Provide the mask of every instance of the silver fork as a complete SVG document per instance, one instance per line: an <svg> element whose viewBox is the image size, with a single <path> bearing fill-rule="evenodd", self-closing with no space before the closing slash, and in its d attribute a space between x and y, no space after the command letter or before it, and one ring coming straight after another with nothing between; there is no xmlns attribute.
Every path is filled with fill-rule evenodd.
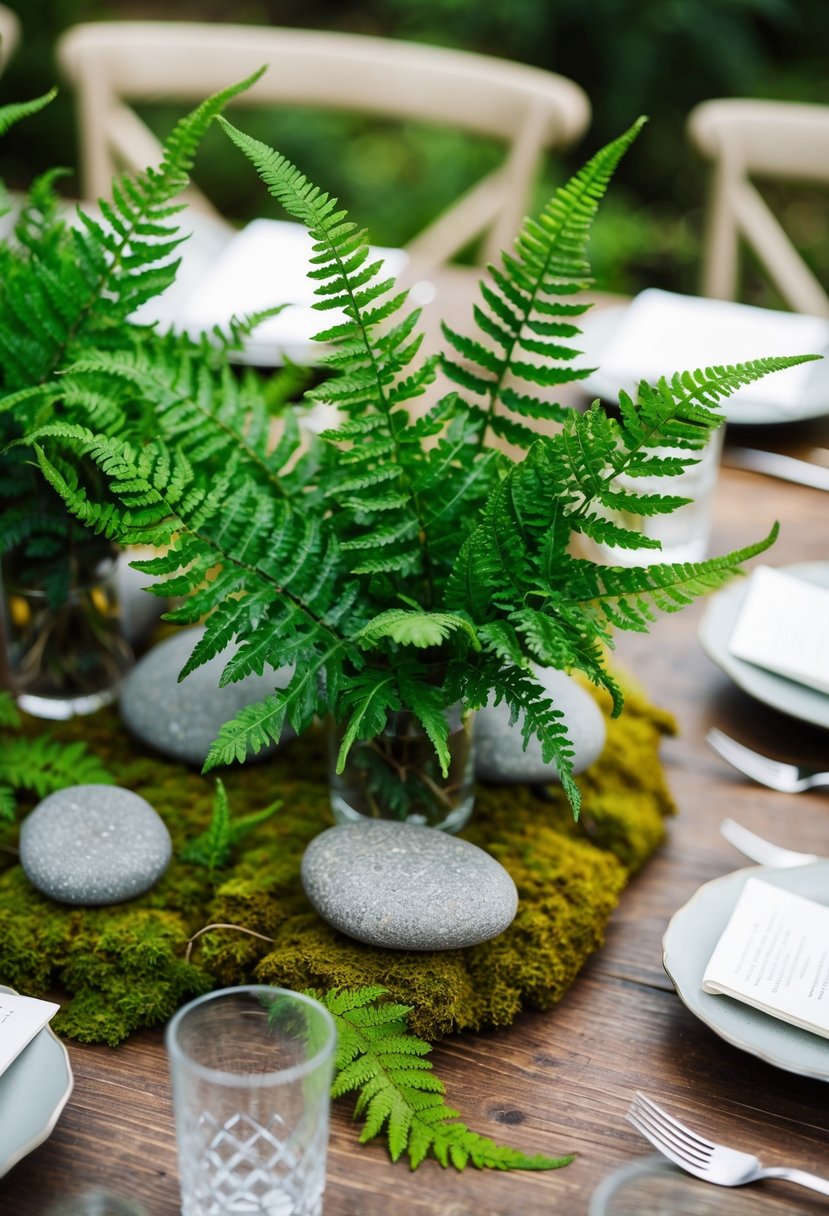
<svg viewBox="0 0 829 1216"><path fill-rule="evenodd" d="M651 1099L637 1092L627 1114L628 1121L655 1147L666 1157L688 1173L713 1184L731 1187L741 1185L765 1178L777 1178L793 1182L825 1195L829 1195L829 1181L802 1170L786 1167L762 1167L757 1157L705 1139L668 1114Z"/></svg>
<svg viewBox="0 0 829 1216"><path fill-rule="evenodd" d="M720 823L720 834L747 857L761 865L779 868L787 868L815 862L821 859L817 855L794 851L775 844L752 832L732 819L726 818Z"/></svg>
<svg viewBox="0 0 829 1216"><path fill-rule="evenodd" d="M829 772L821 772L805 767L777 761L751 750L714 727L706 734L706 740L715 751L736 769L759 783L782 792L799 793L812 788L829 787Z"/></svg>

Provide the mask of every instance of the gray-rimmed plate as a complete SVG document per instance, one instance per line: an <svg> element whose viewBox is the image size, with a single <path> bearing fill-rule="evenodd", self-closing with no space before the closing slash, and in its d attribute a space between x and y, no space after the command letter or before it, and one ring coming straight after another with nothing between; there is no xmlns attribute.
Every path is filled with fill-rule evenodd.
<svg viewBox="0 0 829 1216"><path fill-rule="evenodd" d="M727 923L748 877L754 876L825 905L829 905L829 859L810 864L786 869L752 867L737 871L703 885L672 918L663 937L663 964L680 997L689 1010L726 1041L784 1070L829 1082L829 1040L784 1022L727 996L708 994L701 987L704 970Z"/></svg>
<svg viewBox="0 0 829 1216"><path fill-rule="evenodd" d="M731 654L729 648L730 639L748 590L748 579L741 579L730 584L711 598L699 624L698 637L705 652L741 689L758 700L794 718L829 729L829 695L768 671ZM819 586L829 588L829 562L813 562L779 568Z"/></svg>
<svg viewBox="0 0 829 1216"><path fill-rule="evenodd" d="M66 1048L47 1025L32 1040L0 1076L0 1177L4 1176L15 1164L49 1137L72 1091L73 1076ZM12 994L16 990L0 984L0 991Z"/></svg>
<svg viewBox="0 0 829 1216"><path fill-rule="evenodd" d="M773 376L768 379L768 399L725 399L722 403L722 411L729 425L759 425L789 423L825 416L829 411L829 360L825 359L812 365L804 390L796 402L783 408L775 399ZM577 344L584 353L579 365L596 365L596 370L580 384L584 392L607 401L616 402L621 388L633 395L637 386L632 379L627 383L621 382L602 366L602 361L625 317L629 303L593 309L578 322L583 334ZM697 367L699 363L689 351L689 366ZM685 370L676 366L670 372Z"/></svg>

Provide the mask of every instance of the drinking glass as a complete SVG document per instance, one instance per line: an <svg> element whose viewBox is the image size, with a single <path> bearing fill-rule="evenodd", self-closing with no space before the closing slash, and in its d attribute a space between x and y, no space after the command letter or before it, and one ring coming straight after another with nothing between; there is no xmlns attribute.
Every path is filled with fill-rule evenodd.
<svg viewBox="0 0 829 1216"><path fill-rule="evenodd" d="M625 549L604 545L600 546L603 558L615 565L641 565L694 562L703 560L708 554L711 531L713 502L719 468L725 425L711 432L704 447L696 452L683 452L666 446L655 451L659 456L692 455L696 461L679 475L630 478L622 475L618 482L626 488L640 492L681 496L692 501L668 514L649 516L625 516L617 521L630 528L638 528L644 536L661 541L661 549Z"/></svg>
<svg viewBox="0 0 829 1216"><path fill-rule="evenodd" d="M330 1093L336 1033L332 1017L322 1005L307 996L274 987L253 985L214 991L180 1008L167 1027L166 1042L172 1077L183 1216L320 1216L325 1178Z"/></svg>

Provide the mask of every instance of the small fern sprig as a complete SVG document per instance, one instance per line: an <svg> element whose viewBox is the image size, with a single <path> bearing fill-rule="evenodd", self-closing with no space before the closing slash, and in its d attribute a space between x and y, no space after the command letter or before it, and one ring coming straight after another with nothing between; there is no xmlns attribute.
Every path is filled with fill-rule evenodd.
<svg viewBox="0 0 829 1216"><path fill-rule="evenodd" d="M45 94L37 98L24 102L7 104L0 107L0 135L5 134L15 123L36 113L52 101L57 94L57 89L53 88Z"/></svg>
<svg viewBox="0 0 829 1216"><path fill-rule="evenodd" d="M334 1017L338 1035L332 1097L358 1092L355 1115L365 1120L359 1141L363 1143L384 1134L393 1162L405 1152L414 1171L429 1154L444 1167L451 1165L460 1170L471 1164L477 1168L543 1170L562 1167L573 1160L572 1155L555 1158L539 1155L529 1156L513 1148L501 1146L469 1129L444 1101L444 1087L426 1058L432 1047L409 1031L407 1019L412 1007L386 1000L387 990L378 984L354 990L334 989L326 993L311 990L306 994L320 1001Z"/></svg>
<svg viewBox="0 0 829 1216"><path fill-rule="evenodd" d="M15 816L17 793L25 791L41 798L64 787L81 784L104 784L112 781L112 777L98 758L90 754L83 743L60 744L45 733L31 739L18 734L22 721L12 697L8 692L0 691L0 820L12 822Z"/></svg>
<svg viewBox="0 0 829 1216"><path fill-rule="evenodd" d="M282 800L277 800L266 807L232 821L228 797L223 782L217 778L211 820L206 830L186 844L180 854L181 860L206 867L211 873L229 863L234 848L246 834L272 816L282 806Z"/></svg>

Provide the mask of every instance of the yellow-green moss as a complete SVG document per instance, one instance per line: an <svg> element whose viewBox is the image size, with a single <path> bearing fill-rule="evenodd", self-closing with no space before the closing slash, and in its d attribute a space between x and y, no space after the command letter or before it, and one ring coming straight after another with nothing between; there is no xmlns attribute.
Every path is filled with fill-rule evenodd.
<svg viewBox="0 0 829 1216"><path fill-rule="evenodd" d="M233 814L239 816L282 797L284 808L245 839L232 865L211 879L206 870L177 860L180 845L207 826L213 802L213 780L145 752L127 735L113 711L48 727L61 740L82 738L107 764L119 784L134 789L154 805L170 827L175 859L157 887L132 903L102 908L71 908L55 904L34 891L10 856L0 877L0 979L32 995L64 994L56 1027L65 1034L86 1041L118 1042L140 1027L163 1023L182 1002L212 987L256 980L295 988L353 986L381 981L394 996L413 1006L412 1029L430 1040L456 1030L509 1024L523 1007L549 1008L562 997L590 953L601 944L608 919L630 874L642 866L664 837L664 817L675 810L658 756L660 738L674 728L671 719L630 690L623 717L608 723L608 742L600 761L580 778L585 804L578 825L558 787L548 787L543 797L524 787L479 787L473 820L464 835L496 856L514 877L520 896L518 916L508 930L496 939L470 949L417 954L367 947L337 933L313 912L302 889L298 870L305 845L330 823L323 743L315 731L293 742L272 760L223 772ZM198 938L186 962L187 941L203 926L217 923L237 924L274 941L216 928ZM34 733L47 727L30 719L25 728ZM14 845L13 829L0 842Z"/></svg>

